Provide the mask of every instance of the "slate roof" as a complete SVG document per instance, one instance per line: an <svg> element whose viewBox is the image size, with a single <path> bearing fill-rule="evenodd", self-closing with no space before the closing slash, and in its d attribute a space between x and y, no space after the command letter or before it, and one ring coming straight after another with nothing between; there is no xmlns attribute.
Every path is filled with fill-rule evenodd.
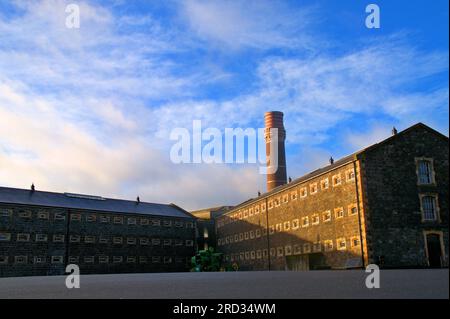
<svg viewBox="0 0 450 319"><path fill-rule="evenodd" d="M38 191L34 191L14 188L0 187L0 203L29 205L51 207L98 211L122 213L139 214L173 217L186 218L195 218L186 211L173 204L163 204L140 202L125 200L105 198L96 196Z"/></svg>

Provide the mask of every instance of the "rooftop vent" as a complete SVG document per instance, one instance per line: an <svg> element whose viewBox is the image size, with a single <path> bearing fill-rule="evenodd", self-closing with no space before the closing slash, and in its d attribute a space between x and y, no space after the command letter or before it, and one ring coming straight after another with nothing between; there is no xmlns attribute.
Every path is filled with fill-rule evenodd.
<svg viewBox="0 0 450 319"><path fill-rule="evenodd" d="M65 196L73 198L85 199L92 200L99 200L103 201L106 200L106 199L100 196L96 196L80 194L68 193L64 193Z"/></svg>

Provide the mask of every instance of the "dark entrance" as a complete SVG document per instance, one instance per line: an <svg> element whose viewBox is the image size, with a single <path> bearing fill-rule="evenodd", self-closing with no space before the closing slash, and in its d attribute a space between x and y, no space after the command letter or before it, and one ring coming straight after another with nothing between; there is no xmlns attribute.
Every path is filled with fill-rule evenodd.
<svg viewBox="0 0 450 319"><path fill-rule="evenodd" d="M436 234L427 234L426 236L427 246L428 256L429 266L432 268L439 268L442 266L441 261L441 253L442 255L441 246L440 235Z"/></svg>

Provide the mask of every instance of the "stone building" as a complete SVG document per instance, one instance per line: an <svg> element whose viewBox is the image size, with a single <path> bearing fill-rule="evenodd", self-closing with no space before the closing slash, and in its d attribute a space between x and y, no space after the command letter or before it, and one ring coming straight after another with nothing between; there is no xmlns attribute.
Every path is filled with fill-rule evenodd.
<svg viewBox="0 0 450 319"><path fill-rule="evenodd" d="M53 275L60 275L65 273L66 264L78 264L82 273L115 273L185 271L189 269L189 261L195 250L195 217L173 204L167 205L132 201L120 200L84 195L48 192L0 187L0 276Z"/></svg>
<svg viewBox="0 0 450 319"><path fill-rule="evenodd" d="M216 249L217 240L216 236L215 225L215 220L227 211L233 207L230 206L219 206L221 207L216 207L199 210L190 212L191 214L197 218L197 231L198 229L197 238L197 246L198 250L206 250L210 248L210 247Z"/></svg>
<svg viewBox="0 0 450 319"><path fill-rule="evenodd" d="M216 227L218 248L230 263L237 263L242 270L293 270L358 268L374 263L386 268L419 267L448 267L448 256L449 142L447 137L423 124L419 123L399 133L394 131L392 136L383 141L336 161L330 160L330 164L239 205L217 218Z"/></svg>

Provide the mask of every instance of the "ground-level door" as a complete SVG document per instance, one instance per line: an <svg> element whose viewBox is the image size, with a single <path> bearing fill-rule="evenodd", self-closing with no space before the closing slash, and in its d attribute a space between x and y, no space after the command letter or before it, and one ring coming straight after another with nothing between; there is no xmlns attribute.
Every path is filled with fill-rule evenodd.
<svg viewBox="0 0 450 319"><path fill-rule="evenodd" d="M426 233L425 236L425 242L428 261L428 265L432 268L439 268L443 266L443 262L442 239L442 235L438 233Z"/></svg>
<svg viewBox="0 0 450 319"><path fill-rule="evenodd" d="M309 270L309 257L306 253L305 255L301 255L289 256L286 257L286 264L287 270L292 271L305 271Z"/></svg>

